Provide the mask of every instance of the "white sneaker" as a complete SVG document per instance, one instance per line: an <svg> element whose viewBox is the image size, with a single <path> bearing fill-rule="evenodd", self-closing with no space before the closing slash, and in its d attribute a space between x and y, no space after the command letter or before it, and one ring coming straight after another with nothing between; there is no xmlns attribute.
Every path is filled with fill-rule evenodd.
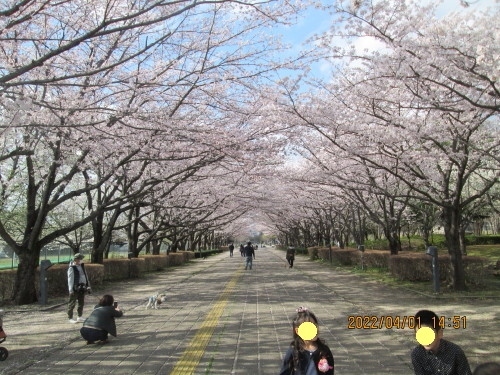
<svg viewBox="0 0 500 375"><path fill-rule="evenodd" d="M73 319L69 319L69 322L74 324L78 322L78 320Z"/></svg>
<svg viewBox="0 0 500 375"><path fill-rule="evenodd" d="M84 322L85 319L82 317L80 315L77 319L77 322Z"/></svg>

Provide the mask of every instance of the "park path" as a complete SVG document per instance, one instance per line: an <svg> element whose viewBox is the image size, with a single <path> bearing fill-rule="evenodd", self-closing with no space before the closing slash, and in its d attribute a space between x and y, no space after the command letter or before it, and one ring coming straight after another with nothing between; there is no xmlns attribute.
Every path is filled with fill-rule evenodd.
<svg viewBox="0 0 500 375"><path fill-rule="evenodd" d="M463 347L473 368L479 363L492 360L500 361L498 329L500 314L499 300L460 300L438 299L413 293L401 288L389 287L298 255L294 269L288 268L282 251L269 247L257 249L254 269L245 272L242 258L237 251L232 259L227 252L205 259L193 260L189 264L153 274L144 279L114 283L109 288L87 298L84 314L88 314L99 295L112 293L125 311L125 316L118 320L118 336L105 345L85 345L78 332L80 326L67 323L64 305L29 312L10 309L5 312L4 328L8 335L4 345L10 353L6 361L0 363L0 374L52 375L57 374L207 374L270 375L278 373L282 358L291 339L291 320L298 306L308 306L320 318L320 334L331 348L335 358L336 375L389 374L413 374L408 356L415 342L412 329L348 329L349 317L370 316L380 322L381 318L413 315L418 309L429 308L446 317L466 316L466 329L445 329L445 336ZM165 292L169 300L158 310L145 310L146 299L157 292Z"/></svg>

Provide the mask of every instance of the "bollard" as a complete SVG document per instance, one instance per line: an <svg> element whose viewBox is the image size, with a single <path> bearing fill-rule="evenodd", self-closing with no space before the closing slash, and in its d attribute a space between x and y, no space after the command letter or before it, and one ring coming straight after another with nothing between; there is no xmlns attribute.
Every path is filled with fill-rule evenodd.
<svg viewBox="0 0 500 375"><path fill-rule="evenodd" d="M433 279L434 293L439 293L440 285L439 267L438 260L438 251L437 247L433 246L429 246L427 249L426 254L431 256L432 258L432 269Z"/></svg>
<svg viewBox="0 0 500 375"><path fill-rule="evenodd" d="M47 286L48 282L47 281L47 271L52 265L51 261L49 260L42 260L40 264L40 273L39 277L40 289L40 297L39 304L44 305L48 304L47 303L47 297L48 293Z"/></svg>

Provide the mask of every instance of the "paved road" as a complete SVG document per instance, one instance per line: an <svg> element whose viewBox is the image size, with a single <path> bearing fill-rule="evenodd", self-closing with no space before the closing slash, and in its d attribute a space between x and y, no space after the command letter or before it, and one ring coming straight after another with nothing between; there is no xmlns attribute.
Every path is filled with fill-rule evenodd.
<svg viewBox="0 0 500 375"><path fill-rule="evenodd" d="M268 375L277 374L285 351L291 339L291 320L297 306L308 306L320 318L320 334L330 346L335 358L336 375L389 374L412 374L408 356L415 343L413 331L409 329L347 329L349 316L402 317L414 314L419 308L429 308L444 316L466 316L466 329L445 329L445 336L463 347L473 368L479 363L491 360L500 361L498 329L500 314L499 300L468 301L435 299L411 293L404 289L388 287L298 256L293 270L287 267L283 252L268 248L258 249L253 271L244 271L243 259L237 251L232 259L227 253L200 260L133 282L116 283L108 290L103 290L98 294L112 293L125 311L125 316L118 320L118 336L105 345L86 345L79 335L80 324L74 325L67 322L64 305L31 312L5 311L4 328L8 335L4 345L10 353L6 361L0 363L0 374L159 374ZM165 292L169 300L158 310L145 310L146 298L156 292ZM89 296L84 314L88 314L98 295Z"/></svg>

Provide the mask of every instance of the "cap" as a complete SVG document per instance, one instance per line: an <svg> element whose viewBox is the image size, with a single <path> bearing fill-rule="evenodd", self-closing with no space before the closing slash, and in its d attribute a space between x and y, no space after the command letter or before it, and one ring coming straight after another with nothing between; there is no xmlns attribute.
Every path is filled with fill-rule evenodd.
<svg viewBox="0 0 500 375"><path fill-rule="evenodd" d="M77 254L74 254L73 258L74 260L81 259L79 260L84 259L85 256L80 253L75 253Z"/></svg>

